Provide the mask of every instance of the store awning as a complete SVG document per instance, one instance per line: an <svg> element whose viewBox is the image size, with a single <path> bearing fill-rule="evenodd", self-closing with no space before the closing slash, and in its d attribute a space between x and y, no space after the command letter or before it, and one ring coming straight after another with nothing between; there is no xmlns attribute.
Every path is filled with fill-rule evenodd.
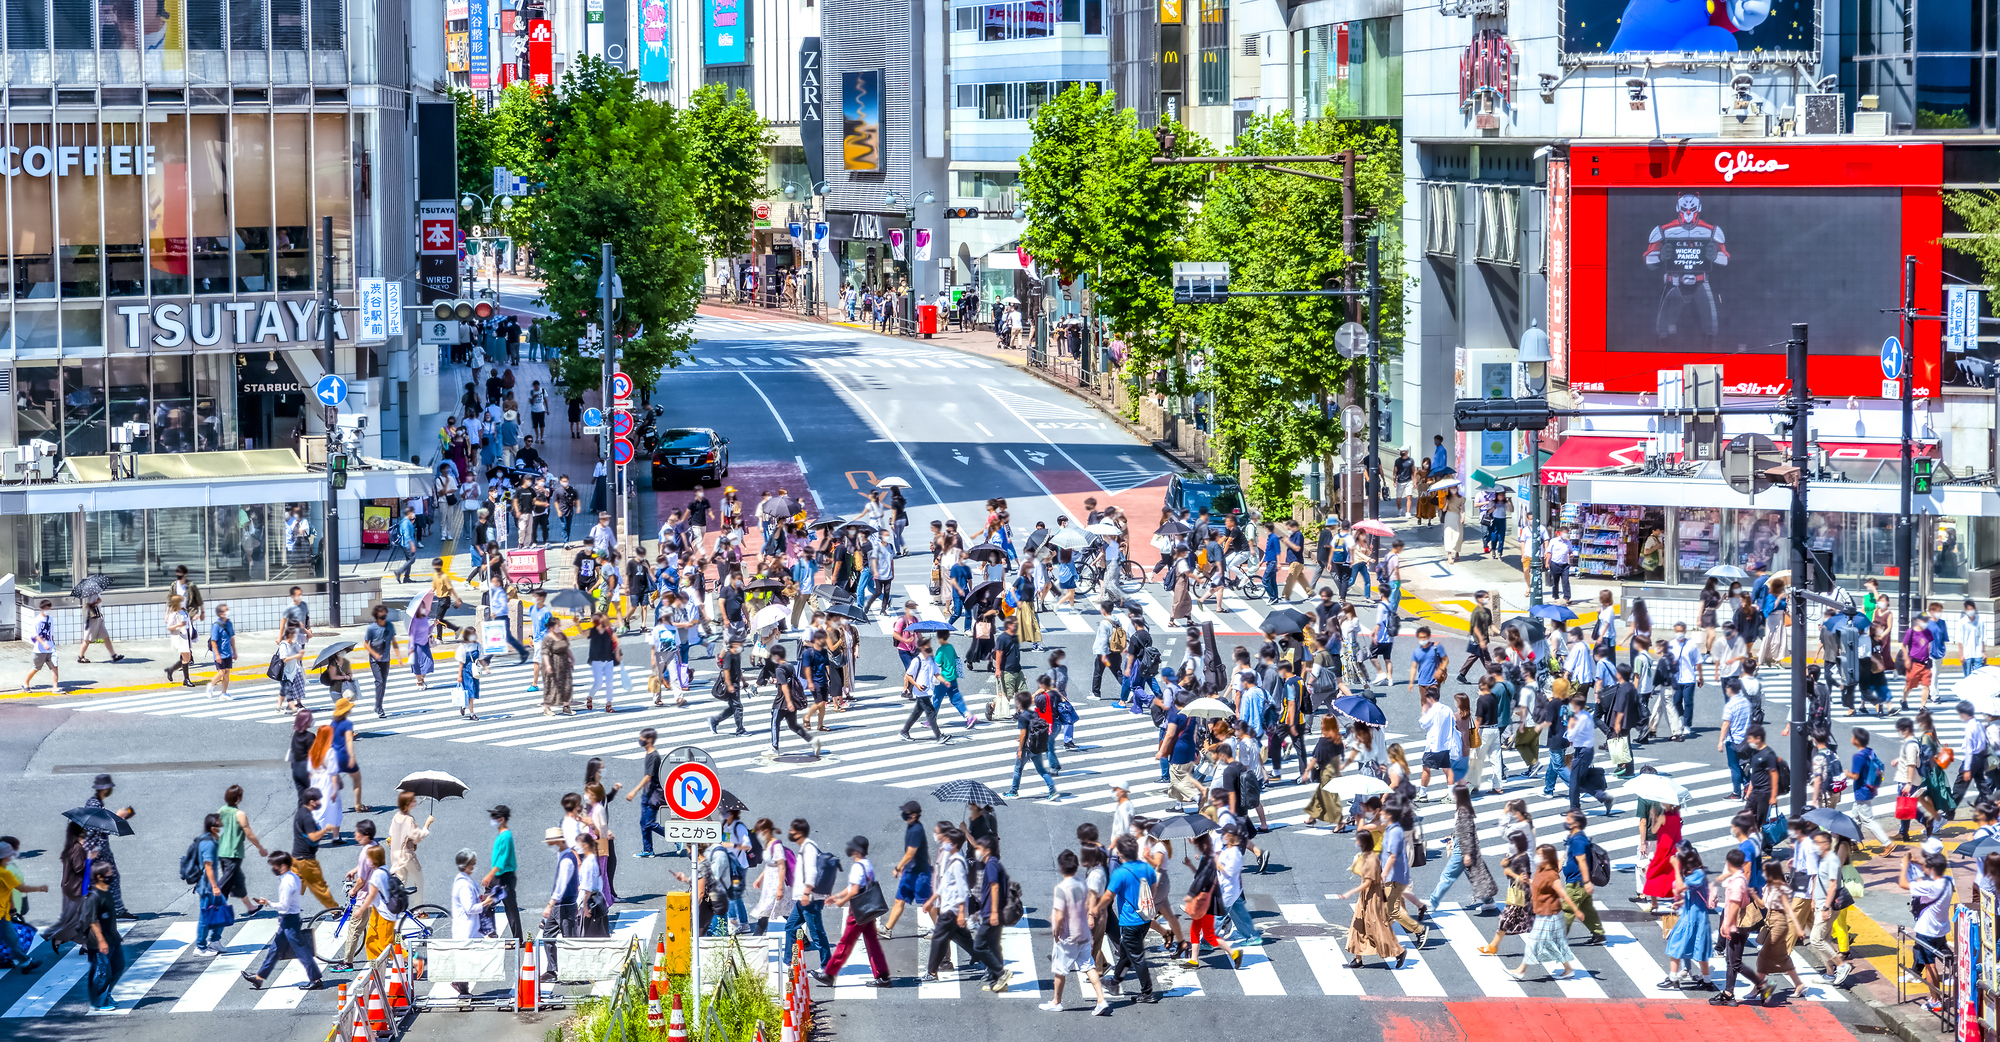
<svg viewBox="0 0 2000 1042"><path fill-rule="evenodd" d="M1550 486L1567 486L1571 475L1587 470L1643 464L1651 436L1634 435L1601 436L1571 435L1551 454L1541 470L1541 483Z"/></svg>
<svg viewBox="0 0 2000 1042"><path fill-rule="evenodd" d="M1481 469L1474 472L1474 479L1482 484L1493 484L1498 482L1515 480L1527 477L1534 467L1525 456L1520 460L1504 468L1492 471ZM1543 450L1537 454L1541 463L1546 464L1552 454Z"/></svg>
<svg viewBox="0 0 2000 1042"><path fill-rule="evenodd" d="M1571 503L1648 506L1752 508L1760 510L1788 510L1792 500L1789 488L1776 484L1752 497L1733 491L1713 473L1712 463L1706 476L1601 474L1577 476L1570 484L1566 498ZM1810 510L1839 513L1875 514L1894 511L1899 488L1892 484L1844 481L1822 481L1811 483L1808 494ZM1932 494L1913 496L1912 510L1914 514L1945 516L2000 516L2000 491L1988 485L1934 485Z"/></svg>

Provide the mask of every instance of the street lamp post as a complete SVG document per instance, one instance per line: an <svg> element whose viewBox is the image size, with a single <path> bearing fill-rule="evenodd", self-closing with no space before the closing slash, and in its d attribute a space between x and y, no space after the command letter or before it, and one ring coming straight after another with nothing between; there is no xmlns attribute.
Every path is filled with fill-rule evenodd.
<svg viewBox="0 0 2000 1042"><path fill-rule="evenodd" d="M490 226L496 218L497 214L511 211L515 204L511 196L488 197L467 191L458 202L462 209L469 211L474 223L483 226ZM498 254L497 247L492 259L491 285L497 301ZM497 243L505 237L494 236L467 236L468 241L483 241Z"/></svg>
<svg viewBox="0 0 2000 1042"><path fill-rule="evenodd" d="M1529 603L1531 607L1542 603L1543 589L1543 572L1540 555L1534 551L1543 509L1542 500L1543 488L1539 479L1541 435L1539 431L1526 431L1530 484L1529 519L1519 538L1529 575ZM1530 328L1523 333L1518 348L1518 361L1523 365L1529 393L1545 401L1547 396L1546 367L1552 360L1551 343L1548 334L1531 320Z"/></svg>

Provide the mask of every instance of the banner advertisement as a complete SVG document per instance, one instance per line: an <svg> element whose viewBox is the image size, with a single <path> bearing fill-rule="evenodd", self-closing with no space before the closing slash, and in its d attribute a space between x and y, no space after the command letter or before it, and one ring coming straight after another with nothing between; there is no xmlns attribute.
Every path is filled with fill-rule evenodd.
<svg viewBox="0 0 2000 1042"><path fill-rule="evenodd" d="M528 60L530 84L539 87L552 86L553 50L553 23L543 18L529 21Z"/></svg>
<svg viewBox="0 0 2000 1042"><path fill-rule="evenodd" d="M469 68L469 56L470 34L462 32L446 34L447 64L448 72L467 72Z"/></svg>
<svg viewBox="0 0 2000 1042"><path fill-rule="evenodd" d="M1567 375L1569 315L1569 292L1570 170L1567 160L1550 158L1547 170L1547 239L1545 257L1551 277L1547 280L1548 292L1546 326L1552 359L1548 367L1548 379L1561 382Z"/></svg>
<svg viewBox="0 0 2000 1042"><path fill-rule="evenodd" d="M1666 2L1659 0L1565 0L1563 7L1562 49L1565 55L1672 53L1675 64L1693 63L1713 64L1737 60L1741 52L1752 52L1765 61L1779 55L1812 54L1816 48L1813 35L1820 23L1817 0L1713 0L1705 4Z"/></svg>
<svg viewBox="0 0 2000 1042"><path fill-rule="evenodd" d="M901 229L890 229L887 234L893 259L900 262L906 260L905 239L905 232Z"/></svg>
<svg viewBox="0 0 2000 1042"><path fill-rule="evenodd" d="M701 0L704 31L704 61L708 66L742 64L747 63L748 9L744 0Z"/></svg>
<svg viewBox="0 0 2000 1042"><path fill-rule="evenodd" d="M666 0L640 0L640 34L639 71L642 82L657 83L669 82L671 73L670 46L670 20Z"/></svg>
<svg viewBox="0 0 2000 1042"><path fill-rule="evenodd" d="M932 253L932 230L927 228L917 228L912 230L914 253L914 260L920 262L930 261Z"/></svg>
<svg viewBox="0 0 2000 1042"><path fill-rule="evenodd" d="M390 530L393 514L393 507L386 505L367 504L362 507L362 544L366 546L387 546L390 542Z"/></svg>
<svg viewBox="0 0 2000 1042"><path fill-rule="evenodd" d="M469 37L468 56L469 86L476 90L490 88L490 70L488 0L470 0L468 20Z"/></svg>
<svg viewBox="0 0 2000 1042"><path fill-rule="evenodd" d="M800 90L800 131L809 183L816 186L824 180L822 59L823 55L820 37L806 37L801 40L798 66Z"/></svg>
<svg viewBox="0 0 2000 1042"><path fill-rule="evenodd" d="M884 169L882 149L882 92L883 70L867 70L844 74L842 106L843 118L843 169L847 171L880 172Z"/></svg>

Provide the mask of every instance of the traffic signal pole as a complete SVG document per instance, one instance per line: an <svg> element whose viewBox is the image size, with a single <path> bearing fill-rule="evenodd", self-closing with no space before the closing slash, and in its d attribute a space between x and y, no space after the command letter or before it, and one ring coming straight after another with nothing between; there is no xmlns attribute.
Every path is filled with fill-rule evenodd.
<svg viewBox="0 0 2000 1042"><path fill-rule="evenodd" d="M1795 774L1790 795L1789 818L1800 821L1807 810L1807 785L1801 783L1811 756L1806 725L1808 699L1814 695L1807 673L1806 592L1814 564L1809 541L1807 505L1811 432L1810 423L1811 401L1808 389L1807 324L1795 322L1787 347L1788 377L1791 384L1789 458L1794 473L1789 521L1793 564L1790 588L1791 700L1789 712L1790 764Z"/></svg>
<svg viewBox="0 0 2000 1042"><path fill-rule="evenodd" d="M327 479L325 509L325 547L330 625L337 628L342 622L340 577L338 493L334 487L335 477L334 458L338 451L336 422L327 422L325 431ZM323 257L321 322L323 331L323 363L325 372L331 374L336 372L336 339L335 320L339 307L334 294L335 260L332 216L322 218ZM329 409L326 418L332 420L332 414Z"/></svg>
<svg viewBox="0 0 2000 1042"><path fill-rule="evenodd" d="M1899 328L1902 356L1900 390L1901 424L1901 467L1899 485L1899 501L1894 548L1898 571L1898 612L1895 631L1907 631L1913 619L1911 574L1914 561L1913 475L1914 405L1914 350L1913 335L1917 262L1914 255L1904 257L1904 288Z"/></svg>
<svg viewBox="0 0 2000 1042"><path fill-rule="evenodd" d="M1365 465L1368 494L1367 515L1369 519L1379 519L1381 498L1380 419L1380 361L1379 338L1380 312L1379 232L1370 232L1366 245L1368 328L1369 339L1367 372L1369 407L1369 450Z"/></svg>
<svg viewBox="0 0 2000 1042"><path fill-rule="evenodd" d="M621 530L620 516L625 498L621 486L621 470L612 458L610 450L610 433L613 413L612 376L617 367L613 333L613 247L608 241L601 244L601 330L603 347L601 372L600 405L605 425L599 436L600 457L606 469L605 486L607 496L616 499L607 503L615 546Z"/></svg>

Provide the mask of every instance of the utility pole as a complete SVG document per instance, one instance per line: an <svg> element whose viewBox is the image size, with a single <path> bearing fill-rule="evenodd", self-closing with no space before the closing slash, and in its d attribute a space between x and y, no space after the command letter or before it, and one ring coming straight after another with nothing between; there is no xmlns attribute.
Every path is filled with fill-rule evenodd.
<svg viewBox="0 0 2000 1042"><path fill-rule="evenodd" d="M610 433L612 422L612 375L617 367L613 333L613 247L608 241L601 244L601 281L600 288L602 353L600 407L605 425L599 436L600 459L605 467L606 504L611 520L614 546L619 534L619 516L623 498L620 479L620 470L612 460L610 452Z"/></svg>
<svg viewBox="0 0 2000 1042"><path fill-rule="evenodd" d="M338 494L335 488L335 457L338 453L338 427L333 407L327 407L325 414L327 480L325 510L325 546L328 581L328 608L332 626L337 628L342 622L341 607ZM325 373L332 374L336 372L336 336L335 321L339 307L334 293L335 277L335 257L332 216L322 217L323 256L321 321L323 332L323 365Z"/></svg>
<svg viewBox="0 0 2000 1042"><path fill-rule="evenodd" d="M1790 468L1795 471L1790 511L1793 569L1790 587L1792 696L1789 710L1790 762L1796 772L1811 761L1806 724L1808 699L1813 696L1807 673L1807 591L1813 567L1807 515L1808 463L1811 456L1810 399L1808 388L1807 323L1794 323L1788 347L1788 374L1791 386ZM1789 818L1801 821L1807 809L1807 787L1795 778L1790 796ZM1905 499L1907 505L1908 490L1906 469Z"/></svg>
<svg viewBox="0 0 2000 1042"><path fill-rule="evenodd" d="M1907 630L1913 620L1911 574L1914 562L1912 501L1913 495L1914 385L1914 323L1917 259L1913 254L1904 257L1904 278L1902 308L1899 318L1902 360L1900 378L1901 432L1901 465L1899 483L1899 502L1894 549L1898 571L1898 611L1896 626L1897 630Z"/></svg>
<svg viewBox="0 0 2000 1042"><path fill-rule="evenodd" d="M1369 452L1364 465L1367 475L1366 481L1368 492L1367 515L1369 519L1379 519L1381 474L1380 445L1380 359L1379 338L1380 310L1379 232L1370 232L1366 245L1368 326L1368 359L1367 372L1369 408Z"/></svg>

